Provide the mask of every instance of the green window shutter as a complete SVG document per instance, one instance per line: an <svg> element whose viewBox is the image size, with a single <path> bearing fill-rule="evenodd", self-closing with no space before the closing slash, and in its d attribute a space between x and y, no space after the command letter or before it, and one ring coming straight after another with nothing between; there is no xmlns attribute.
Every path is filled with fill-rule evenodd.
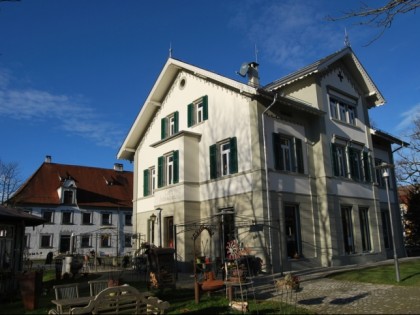
<svg viewBox="0 0 420 315"><path fill-rule="evenodd" d="M174 133L178 133L179 129L179 112L177 111L175 112L174 113Z"/></svg>
<svg viewBox="0 0 420 315"><path fill-rule="evenodd" d="M303 156L302 141L301 139L295 138L295 148L296 154L297 170L295 170L299 173L303 174L304 172L304 165Z"/></svg>
<svg viewBox="0 0 420 315"><path fill-rule="evenodd" d="M164 186L164 158L165 157L161 156L159 157L158 158L158 186L159 188Z"/></svg>
<svg viewBox="0 0 420 315"><path fill-rule="evenodd" d="M173 152L173 183L178 183L179 181L179 151L177 150Z"/></svg>
<svg viewBox="0 0 420 315"><path fill-rule="evenodd" d="M332 143L331 146L331 153L333 168L333 172L334 176L339 176L338 161L337 154L337 150L336 145Z"/></svg>
<svg viewBox="0 0 420 315"><path fill-rule="evenodd" d="M188 114L187 118L188 122L187 121L188 127L190 127L194 124L193 120L194 108L194 104L189 104L187 107L187 116Z"/></svg>
<svg viewBox="0 0 420 315"><path fill-rule="evenodd" d="M281 169L280 168L280 137L278 133L273 133L272 135L273 149L274 167L277 170Z"/></svg>
<svg viewBox="0 0 420 315"><path fill-rule="evenodd" d="M144 170L143 183L143 194L144 196L148 196L149 194L149 186L148 188L149 182L149 170L147 169Z"/></svg>
<svg viewBox="0 0 420 315"><path fill-rule="evenodd" d="M230 174L233 174L238 172L238 167L237 148L237 139L238 138L234 137L230 139L230 153L229 166Z"/></svg>
<svg viewBox="0 0 420 315"><path fill-rule="evenodd" d="M216 144L209 146L210 168L210 178L212 179L216 179L217 177L217 146Z"/></svg>
<svg viewBox="0 0 420 315"><path fill-rule="evenodd" d="M161 121L161 139L165 139L166 137L166 133L167 129L166 124L167 126L167 118L162 118Z"/></svg>
<svg viewBox="0 0 420 315"><path fill-rule="evenodd" d="M202 99L203 105L203 120L207 120L208 118L208 96L206 95L204 96L203 97L203 101Z"/></svg>

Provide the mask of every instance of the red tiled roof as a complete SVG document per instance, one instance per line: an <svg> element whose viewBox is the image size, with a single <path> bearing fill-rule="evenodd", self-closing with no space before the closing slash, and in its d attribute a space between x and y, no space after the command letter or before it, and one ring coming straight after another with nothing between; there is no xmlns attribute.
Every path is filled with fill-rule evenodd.
<svg viewBox="0 0 420 315"><path fill-rule="evenodd" d="M81 207L118 207L132 208L133 184L133 172L83 166L67 165L45 162L40 167L18 190L11 199L12 203L19 205L26 204L55 205L60 205L58 190L62 184L62 180L70 178L73 179L77 188L77 204Z"/></svg>

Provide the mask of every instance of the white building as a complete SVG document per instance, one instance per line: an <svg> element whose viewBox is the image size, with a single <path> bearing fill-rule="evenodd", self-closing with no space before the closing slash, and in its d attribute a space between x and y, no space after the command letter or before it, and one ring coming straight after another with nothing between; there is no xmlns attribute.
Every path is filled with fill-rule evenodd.
<svg viewBox="0 0 420 315"><path fill-rule="evenodd" d="M371 128L368 113L369 109L385 104L383 97L351 49L347 47L335 53L264 87L259 87L258 64L252 63L243 66L241 73L248 76L249 82L245 84L172 58L168 59L118 153L118 158L134 161L133 221L135 233L145 234L147 241L165 247L172 246L176 248L177 260L189 265L195 256L225 259L227 241L235 239L254 255L261 257L267 268L275 271L308 267L361 263L386 259L391 253L390 231L386 192L374 166L384 162L393 163L392 144L403 145L401 141L385 133ZM398 209L395 180L391 175L391 200L393 208ZM401 225L396 225L397 244L402 244Z"/></svg>
<svg viewBox="0 0 420 315"><path fill-rule="evenodd" d="M47 223L25 229L25 245L29 259L45 259L48 253L52 252L54 256L59 254L74 253L85 254L94 250L99 256L120 256L132 253L132 206L133 172L123 171L122 164L116 163L113 169L109 169L52 163L49 155L40 167L18 190L8 202L11 205L25 209L28 213L44 218Z"/></svg>

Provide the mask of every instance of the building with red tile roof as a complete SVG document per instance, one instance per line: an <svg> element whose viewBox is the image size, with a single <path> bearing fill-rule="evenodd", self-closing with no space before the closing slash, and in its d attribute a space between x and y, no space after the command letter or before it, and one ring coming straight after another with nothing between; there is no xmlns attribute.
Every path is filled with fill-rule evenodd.
<svg viewBox="0 0 420 315"><path fill-rule="evenodd" d="M24 208L27 212L45 219L47 223L33 228L26 228L25 240L29 258L36 259L45 258L50 251L56 255L69 252L86 253L93 250L100 255L111 256L128 254L131 250L132 230L132 214L133 172L123 170L122 164L116 163L113 169L109 169L85 166L60 164L51 162L51 157L47 156L44 162L34 173L13 195L8 201L9 206Z"/></svg>

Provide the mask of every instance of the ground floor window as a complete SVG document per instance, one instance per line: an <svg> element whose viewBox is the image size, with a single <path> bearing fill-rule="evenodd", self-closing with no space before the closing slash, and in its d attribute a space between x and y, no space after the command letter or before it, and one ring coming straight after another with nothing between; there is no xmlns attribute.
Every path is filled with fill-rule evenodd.
<svg viewBox="0 0 420 315"><path fill-rule="evenodd" d="M301 246L300 225L299 210L298 205L292 205L288 204L290 205L285 205L285 228L287 244L287 253L289 258L297 258L301 256Z"/></svg>
<svg viewBox="0 0 420 315"><path fill-rule="evenodd" d="M41 240L40 247L43 248L50 248L52 247L52 243L53 235L51 234L41 234Z"/></svg>
<svg viewBox="0 0 420 315"><path fill-rule="evenodd" d="M346 254L352 254L355 252L354 243L353 227L351 207L347 206L341 208L342 223L343 233L344 245L344 249Z"/></svg>
<svg viewBox="0 0 420 315"><path fill-rule="evenodd" d="M366 252L367 251L371 251L371 246L370 229L368 208L359 208L360 224L362 243L362 250Z"/></svg>
<svg viewBox="0 0 420 315"><path fill-rule="evenodd" d="M171 217L165 217L164 221L165 231L165 240L164 242L167 247L169 247L173 248L174 246L174 236L173 238L174 230L174 221L173 216L169 216Z"/></svg>
<svg viewBox="0 0 420 315"><path fill-rule="evenodd" d="M381 212L382 226L383 238L384 242L384 246L386 249L390 249L392 248L391 235L390 230L391 232L390 225L390 219L388 210L383 210L382 208Z"/></svg>

